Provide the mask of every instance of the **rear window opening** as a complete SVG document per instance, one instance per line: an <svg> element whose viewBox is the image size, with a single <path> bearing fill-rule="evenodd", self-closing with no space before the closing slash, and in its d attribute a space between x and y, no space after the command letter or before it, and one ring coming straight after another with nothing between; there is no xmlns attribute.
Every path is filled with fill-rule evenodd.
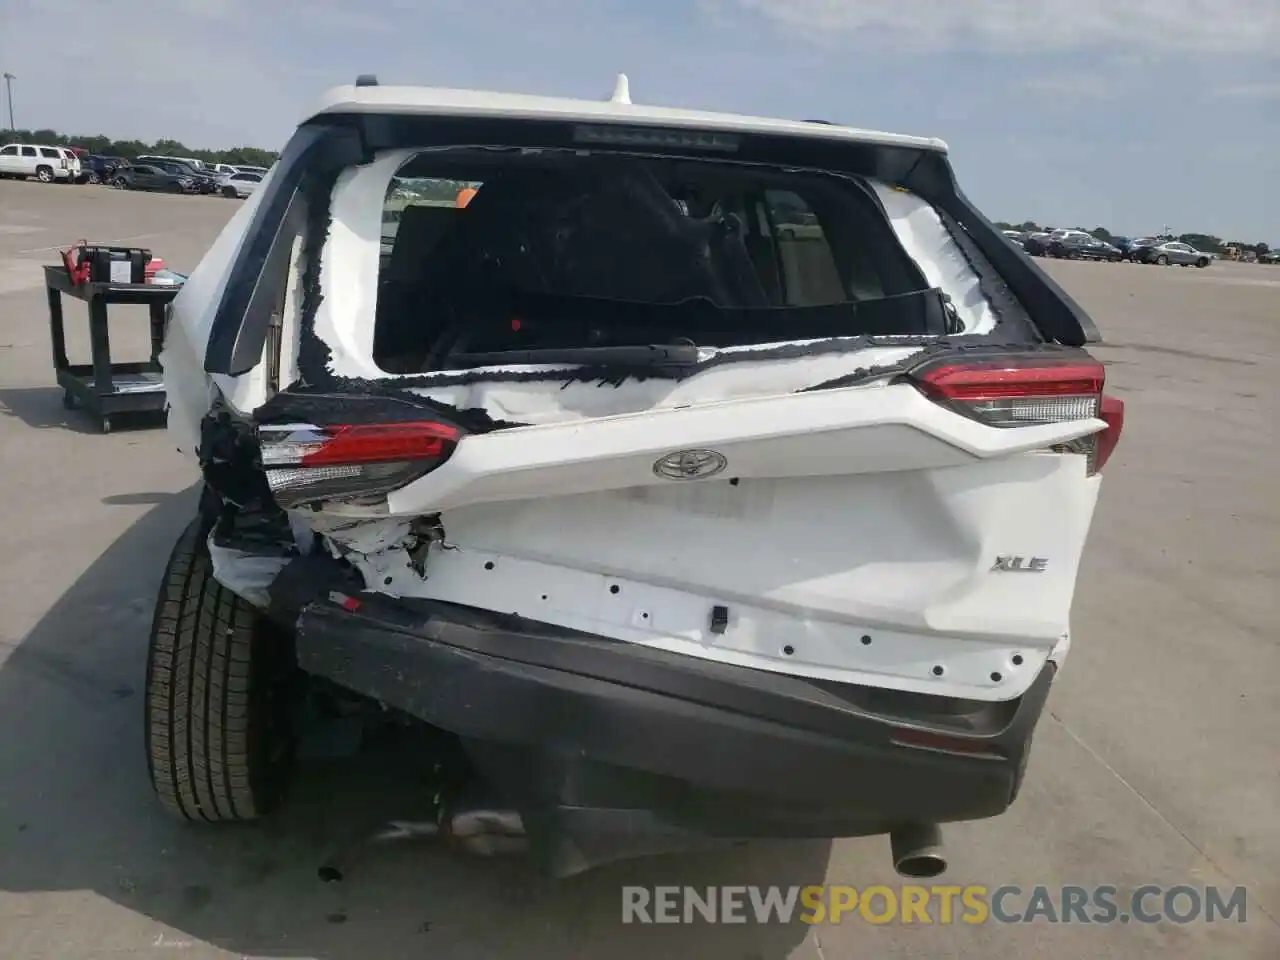
<svg viewBox="0 0 1280 960"><path fill-rule="evenodd" d="M963 332L955 312L902 246L874 191L859 179L733 163L555 150L489 150L443 150L417 155L400 168L386 192L373 359L385 372L405 374L524 363L623 362L650 355L668 362L698 362L699 351L838 337L911 335L924 336Z"/></svg>

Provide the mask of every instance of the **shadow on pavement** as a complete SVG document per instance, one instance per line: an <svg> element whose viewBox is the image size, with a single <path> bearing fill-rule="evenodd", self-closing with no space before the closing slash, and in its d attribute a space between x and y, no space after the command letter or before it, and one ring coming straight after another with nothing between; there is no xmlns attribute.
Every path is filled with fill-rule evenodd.
<svg viewBox="0 0 1280 960"><path fill-rule="evenodd" d="M349 759L308 762L284 811L268 821L242 826L197 827L173 822L156 805L146 780L141 733L141 687L152 598L171 545L193 510L195 490L160 501L88 568L0 667L0 858L0 889L6 892L87 891L170 927L164 937L205 941L241 956L340 960L429 955L444 960L550 957L781 960L800 944L809 928L801 925L622 925L621 885L799 885L824 882L830 843L763 844L721 853L638 861L557 883L540 879L523 861L469 860L417 843L365 853L341 884L321 883L316 871L358 825L375 822L383 814L410 815L423 808L423 760L408 741L392 742Z"/></svg>
<svg viewBox="0 0 1280 960"><path fill-rule="evenodd" d="M63 391L58 387L0 389L0 416L8 416L16 418L29 427L40 429L58 428L80 433L101 433L98 425L91 416L81 411L65 409L62 402Z"/></svg>
<svg viewBox="0 0 1280 960"><path fill-rule="evenodd" d="M88 412L80 409L67 409L63 403L63 391L60 387L0 388L0 416L16 417L27 426L38 429L62 429L77 433L98 434L102 433L98 419ZM155 412L112 413L112 430L118 432L136 429L154 429L164 425L163 416Z"/></svg>

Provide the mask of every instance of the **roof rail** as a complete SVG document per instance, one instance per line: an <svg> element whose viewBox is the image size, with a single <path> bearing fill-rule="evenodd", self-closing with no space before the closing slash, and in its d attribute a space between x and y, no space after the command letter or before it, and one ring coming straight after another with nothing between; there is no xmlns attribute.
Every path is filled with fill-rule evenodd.
<svg viewBox="0 0 1280 960"><path fill-rule="evenodd" d="M361 74L356 78L355 87L361 87L378 86L379 82L376 74Z"/></svg>

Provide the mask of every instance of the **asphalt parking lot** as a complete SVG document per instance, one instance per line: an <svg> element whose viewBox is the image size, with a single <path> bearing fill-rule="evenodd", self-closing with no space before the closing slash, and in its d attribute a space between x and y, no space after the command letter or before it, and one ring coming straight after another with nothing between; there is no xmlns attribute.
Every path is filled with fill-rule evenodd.
<svg viewBox="0 0 1280 960"><path fill-rule="evenodd" d="M79 413L64 411L53 377L40 266L80 237L148 246L178 271L190 270L238 203L224 199L132 194L99 188L0 182L0 497L5 535L0 574L0 958L90 960L177 954L185 958L274 957L320 960L649 957L748 960L890 958L1280 958L1280 500L1275 495L1280 455L1275 433L1280 379L1280 269L1220 263L1206 270L1063 262L1047 266L1094 315L1108 343L1096 349L1128 411L1125 432L1108 472L1076 596L1073 651L1041 724L1024 792L1005 818L948 829L952 884L1140 887L1145 884L1248 887L1246 923L873 925L855 917L837 926L622 926L621 884L895 884L886 840L765 845L724 854L645 861L555 884L539 882L518 862L467 861L421 845L390 848L365 856L340 885L320 883L316 868L356 827L402 808L420 785L397 755L310 762L285 812L246 829L188 829L165 818L150 794L143 762L140 687L154 591L173 541L191 513L196 475L156 429L118 430L104 437ZM145 322L123 312L114 355L146 358ZM66 306L72 349L88 359L81 303Z"/></svg>

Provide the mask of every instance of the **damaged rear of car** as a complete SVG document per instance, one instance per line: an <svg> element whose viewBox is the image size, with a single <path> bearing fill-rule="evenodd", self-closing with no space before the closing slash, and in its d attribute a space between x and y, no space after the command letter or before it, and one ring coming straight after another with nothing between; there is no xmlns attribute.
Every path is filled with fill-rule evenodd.
<svg viewBox="0 0 1280 960"><path fill-rule="evenodd" d="M893 836L900 871L931 876L943 868L937 824L999 815L1016 797L1036 722L1069 643L1069 607L1104 464L1119 437L1123 407L1103 393L1104 369L1083 347L1097 336L1086 314L962 196L941 142L835 127L630 106L375 86L338 89L303 126L175 299L163 355L173 436L204 472L202 508L176 549L157 607L148 682L149 757L155 789L173 812L197 820L249 819L270 808L288 777L291 701L317 681L454 735L471 773L518 813L545 866L560 876L623 856L757 837Z"/></svg>

